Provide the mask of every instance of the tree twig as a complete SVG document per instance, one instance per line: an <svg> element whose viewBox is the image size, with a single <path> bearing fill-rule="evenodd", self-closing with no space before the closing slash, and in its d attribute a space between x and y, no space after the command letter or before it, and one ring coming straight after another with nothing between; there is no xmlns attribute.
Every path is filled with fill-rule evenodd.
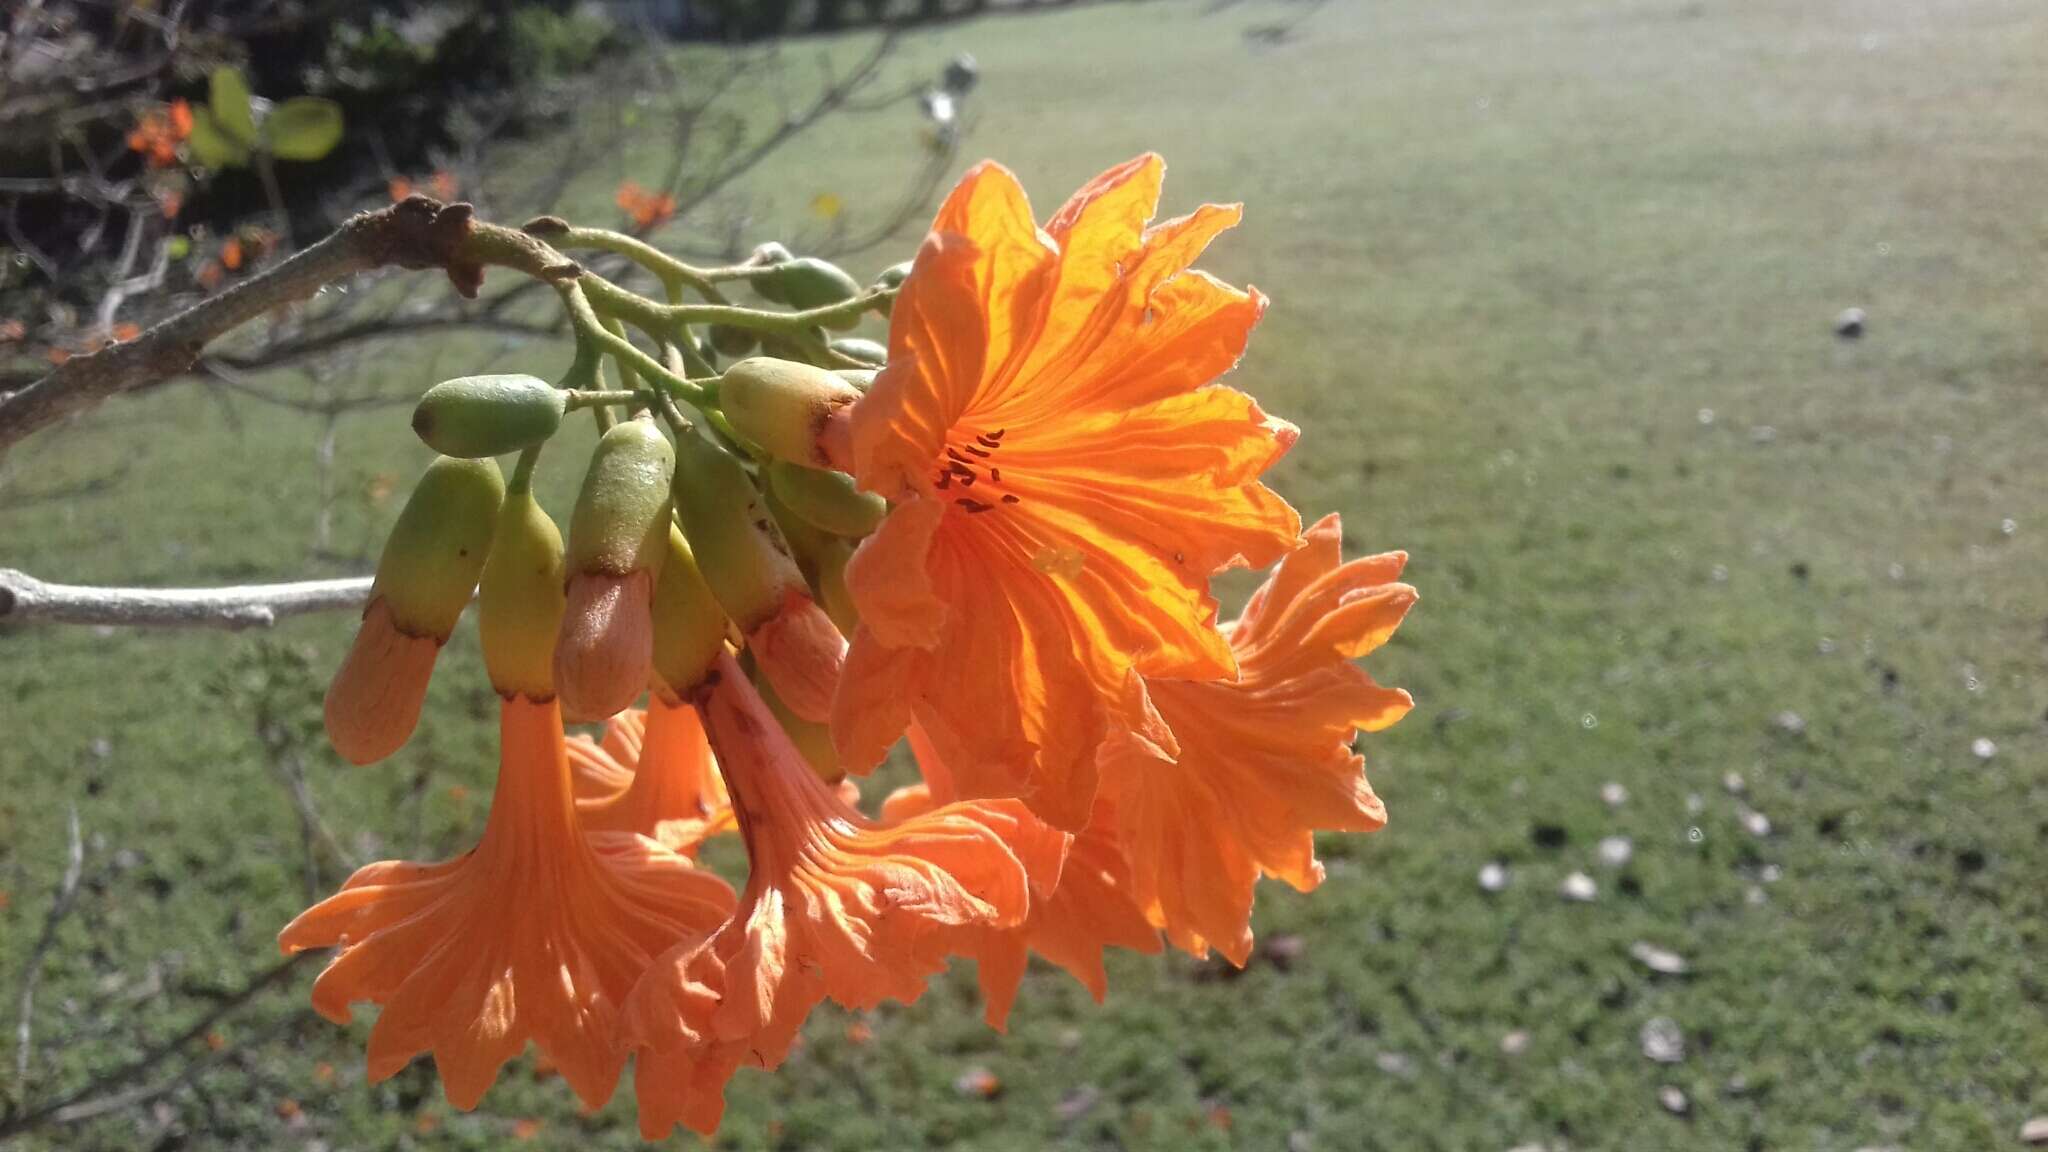
<svg viewBox="0 0 2048 1152"><path fill-rule="evenodd" d="M113 396L152 387L189 370L210 341L278 307L310 299L323 286L386 266L416 269L443 268L471 290L481 271L464 260L460 249L474 226L468 205L444 206L426 197L414 197L400 203L352 217L327 238L223 292L154 326L136 339L69 360L26 388L0 399L0 454L34 431L92 407Z"/></svg>
<svg viewBox="0 0 2048 1152"><path fill-rule="evenodd" d="M21 619L74 624L167 627L207 627L233 630L252 627L268 627L287 616L360 607L367 600L372 578L361 577L201 589L159 589L83 586L44 582L17 570L0 568L0 622Z"/></svg>
<svg viewBox="0 0 2048 1152"><path fill-rule="evenodd" d="M31 953L23 978L16 1031L15 1091L25 1095L32 1051L34 1000L44 961L55 941L58 928L75 904L83 872L83 845L78 814L74 804L69 813L66 866L40 935Z"/></svg>

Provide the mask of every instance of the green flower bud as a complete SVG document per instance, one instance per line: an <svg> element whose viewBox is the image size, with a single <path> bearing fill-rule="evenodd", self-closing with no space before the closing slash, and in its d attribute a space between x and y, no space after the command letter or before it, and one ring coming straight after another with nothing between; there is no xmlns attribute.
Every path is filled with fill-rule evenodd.
<svg viewBox="0 0 2048 1152"><path fill-rule="evenodd" d="M843 270L830 262L813 257L806 257L779 264L773 279L791 307L800 311L825 307L847 301L858 295L861 290L859 283Z"/></svg>
<svg viewBox="0 0 2048 1152"><path fill-rule="evenodd" d="M767 706L812 770L827 784L838 784L846 774L840 763L832 738L829 724L807 720L797 715L781 698L763 669L757 665L751 669L750 679Z"/></svg>
<svg viewBox="0 0 2048 1152"><path fill-rule="evenodd" d="M569 572L566 606L554 653L554 681L564 716L573 721L603 719L627 708L648 684L653 660L652 602L655 582L666 555L669 526L668 491L674 464L674 450L650 419L639 418L618 423L599 440L573 515L567 556Z"/></svg>
<svg viewBox="0 0 2048 1152"><path fill-rule="evenodd" d="M434 461L415 488L384 546L371 595L385 599L396 627L409 634L445 640L469 602L490 550L493 531L505 487L498 465L490 459L466 460L443 457Z"/></svg>
<svg viewBox="0 0 2048 1152"><path fill-rule="evenodd" d="M730 359L736 359L747 355L757 346L757 337L751 330L733 325L713 324L708 329L709 346L721 356Z"/></svg>
<svg viewBox="0 0 2048 1152"><path fill-rule="evenodd" d="M875 369L838 369L833 373L854 387L857 391L864 393L870 390L879 372Z"/></svg>
<svg viewBox="0 0 2048 1152"><path fill-rule="evenodd" d="M750 632L775 616L790 593L808 594L802 572L747 471L736 457L699 436L679 438L673 493L674 506L697 567L723 609L744 632Z"/></svg>
<svg viewBox="0 0 2048 1152"><path fill-rule="evenodd" d="M877 341L858 337L840 337L829 342L831 350L875 366L880 367L886 364L888 354L886 347Z"/></svg>
<svg viewBox="0 0 2048 1152"><path fill-rule="evenodd" d="M521 694L538 701L554 696L552 661L565 604L565 559L561 533L527 490L511 493L500 512L493 547L481 578L479 624L486 670L495 689L503 695Z"/></svg>
<svg viewBox="0 0 2048 1152"><path fill-rule="evenodd" d="M848 537L863 537L873 532L887 512L887 503L881 496L859 490L851 476L841 472L805 467L778 460L770 464L766 470L771 490L789 509L808 523L833 534Z"/></svg>
<svg viewBox="0 0 2048 1152"><path fill-rule="evenodd" d="M650 419L624 420L605 433L595 449L572 516L567 556L571 572L623 576L642 569L657 571L666 548L667 506L675 458L672 446Z"/></svg>
<svg viewBox="0 0 2048 1152"><path fill-rule="evenodd" d="M876 286L882 288L899 288L907 278L913 266L913 261L905 261L886 269L878 275L875 281Z"/></svg>
<svg viewBox="0 0 2048 1152"><path fill-rule="evenodd" d="M654 675L671 694L685 698L700 684L723 651L731 625L696 562L680 529L671 526L666 559L656 585L652 610Z"/></svg>
<svg viewBox="0 0 2048 1152"><path fill-rule="evenodd" d="M789 262L794 258L787 248L779 243L770 241L756 247L746 263L752 266L778 266ZM778 274L751 277L749 283L757 295L772 303L788 305L789 301Z"/></svg>
<svg viewBox="0 0 2048 1152"><path fill-rule="evenodd" d="M411 424L414 430L428 446L447 456L466 458L490 457L518 451L551 437L558 428L567 406L567 393L534 376L513 374L464 377L445 381L427 390L416 407Z"/></svg>
<svg viewBox="0 0 2048 1152"><path fill-rule="evenodd" d="M721 408L735 430L774 457L814 467L830 467L830 463L816 440L833 413L857 400L861 393L851 384L828 370L792 361L756 356L733 365L724 373L719 392Z"/></svg>

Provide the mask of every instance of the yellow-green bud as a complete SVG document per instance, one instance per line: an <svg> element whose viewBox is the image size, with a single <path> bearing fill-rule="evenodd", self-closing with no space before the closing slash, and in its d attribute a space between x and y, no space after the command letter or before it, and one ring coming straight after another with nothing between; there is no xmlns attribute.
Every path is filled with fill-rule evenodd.
<svg viewBox="0 0 2048 1152"><path fill-rule="evenodd" d="M859 625L859 613L846 581L846 567L855 550L855 544L843 538L833 536L814 558L815 573L813 579L820 603L837 629L845 636L853 636Z"/></svg>
<svg viewBox="0 0 2048 1152"><path fill-rule="evenodd" d="M913 267L913 261L904 261L886 269L878 275L875 282L876 286L883 288L898 288L904 283Z"/></svg>
<svg viewBox="0 0 2048 1152"><path fill-rule="evenodd" d="M641 570L657 571L666 549L669 493L675 452L651 419L622 420L601 437L592 457L571 520L568 548L570 572L622 576Z"/></svg>
<svg viewBox="0 0 2048 1152"><path fill-rule="evenodd" d="M383 548L371 596L384 598L397 628L409 634L445 640L468 603L490 551L494 525L504 493L504 480L494 460L467 460L441 457L430 466L414 490Z"/></svg>
<svg viewBox="0 0 2048 1152"><path fill-rule="evenodd" d="M858 400L861 394L857 388L831 371L794 361L757 357L737 362L726 371L718 388L722 411L736 431L774 457L817 468L831 467L818 442L818 436L834 412Z"/></svg>
<svg viewBox="0 0 2048 1152"><path fill-rule="evenodd" d="M411 427L428 446L447 456L467 458L490 457L518 451L545 440L555 433L567 408L567 393L530 375L484 375L447 380L427 390L416 407Z"/></svg>
<svg viewBox="0 0 2048 1152"><path fill-rule="evenodd" d="M861 293L860 285L846 272L830 262L813 257L806 257L779 264L776 272L772 277L785 302L794 309L801 311L831 306L851 299ZM857 326L859 319L857 314L832 323L834 327L847 331Z"/></svg>
<svg viewBox="0 0 2048 1152"><path fill-rule="evenodd" d="M767 505L784 534L817 601L833 624L843 635L852 636L858 623L858 615L845 582L844 569L854 550L854 542L817 526L794 512L771 485L764 493Z"/></svg>
<svg viewBox="0 0 2048 1152"><path fill-rule="evenodd" d="M878 374L877 369L838 369L833 373L863 394L870 390Z"/></svg>
<svg viewBox="0 0 2048 1152"><path fill-rule="evenodd" d="M858 538L873 533L887 512L887 503L881 496L859 490L852 477L842 472L806 467L778 460L771 463L766 470L770 488L781 502L806 522L835 535Z"/></svg>
<svg viewBox="0 0 2048 1152"><path fill-rule="evenodd" d="M750 678L767 706L812 770L828 784L838 784L846 774L840 763L832 738L829 724L806 720L799 716L782 700L762 668L757 665L752 670Z"/></svg>
<svg viewBox="0 0 2048 1152"><path fill-rule="evenodd" d="M510 494L500 512L494 545L481 580L479 622L484 659L492 685L503 695L518 693L537 700L554 696L552 664L557 632L564 609L565 550L558 528L526 490Z"/></svg>
<svg viewBox="0 0 2048 1152"><path fill-rule="evenodd" d="M686 436L679 439L673 499L692 556L718 602L743 632L750 632L774 617L791 591L809 595L802 572L743 465L733 455L700 437Z"/></svg>
<svg viewBox="0 0 2048 1152"><path fill-rule="evenodd" d="M841 354L877 367L883 366L887 360L887 350L885 346L874 340L859 337L841 337L831 341L829 346L832 350Z"/></svg>
<svg viewBox="0 0 2048 1152"><path fill-rule="evenodd" d="M672 526L661 574L655 586L652 615L654 674L671 693L685 697L700 684L723 650L731 625L700 570L681 531Z"/></svg>

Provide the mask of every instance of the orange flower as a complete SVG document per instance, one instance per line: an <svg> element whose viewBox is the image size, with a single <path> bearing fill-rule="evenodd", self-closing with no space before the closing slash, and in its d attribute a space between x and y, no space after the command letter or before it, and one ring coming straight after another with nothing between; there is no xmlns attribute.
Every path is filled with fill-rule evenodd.
<svg viewBox="0 0 2048 1152"><path fill-rule="evenodd" d="M606 720L602 741L580 734L567 735L566 744L572 775L572 789L578 801L608 799L625 791L632 783L634 767L639 761L645 736L646 713L639 709L629 709Z"/></svg>
<svg viewBox="0 0 2048 1152"><path fill-rule="evenodd" d="M190 135L193 119L189 104L182 99L165 107L144 112L129 135L127 143L131 150L142 154L148 167L161 168L174 166L178 159L178 146Z"/></svg>
<svg viewBox="0 0 2048 1152"><path fill-rule="evenodd" d="M369 1040L368 1071L373 1082L389 1078L423 1050L433 1052L449 1101L462 1110L474 1107L504 1064L532 1041L553 1059L586 1107L597 1108L608 1099L627 1056L614 1035L619 1005L653 959L680 939L695 939L722 922L734 899L724 882L648 839L626 833L581 833L576 825L562 726L556 705L513 694L501 706L502 762L489 820L479 846L460 858L432 865L387 861L361 868L338 893L299 916L279 936L285 953L335 945L342 949L314 984L313 1005L332 1021L347 1023L352 1001L384 1005Z"/></svg>
<svg viewBox="0 0 2048 1152"><path fill-rule="evenodd" d="M391 201L395 203L403 201L413 195L415 190L413 183L408 177L402 175L392 177L387 184L387 192Z"/></svg>
<svg viewBox="0 0 2048 1152"><path fill-rule="evenodd" d="M1053 889L1034 888L1028 916L1021 929L984 929L963 952L975 957L988 1025L1003 1032L1032 951L1071 973L1101 1003L1107 990L1102 951L1113 946L1151 955L1162 951L1159 934L1130 896L1130 870L1124 858L1111 799L1099 795L1087 829L1070 838L1065 863ZM883 804L883 817L892 823L908 819L957 798L951 775L920 727L912 724L908 737L925 783L896 790ZM1031 816L1023 822L1031 835L1060 835Z"/></svg>
<svg viewBox="0 0 2048 1152"><path fill-rule="evenodd" d="M721 655L700 706L739 818L751 864L737 912L710 938L677 946L653 966L628 1001L625 1024L628 1041L643 1047L635 1077L643 1136L656 1140L680 1122L709 1135L722 1116L724 1084L742 1063L773 1069L786 1058L809 1011L827 997L859 1011L889 999L913 1001L966 933L981 927L1016 927L1026 917L1031 879L1058 874L1060 840L1018 836L1023 807L1012 800L950 805L894 825L876 826L850 807L809 768L730 655Z"/></svg>
<svg viewBox="0 0 2048 1152"><path fill-rule="evenodd" d="M622 183L616 193L615 202L631 219L638 230L646 230L673 217L677 206L673 196L654 193L631 180Z"/></svg>
<svg viewBox="0 0 2048 1152"><path fill-rule="evenodd" d="M630 783L612 796L577 800L579 822L588 830L634 832L654 838L672 850L693 857L707 838L739 827L694 707L666 700L663 692L655 691L647 711L629 714L643 717L644 743L636 741L628 756L614 756L630 773ZM625 752L625 724L608 725L607 744L619 733L618 752Z"/></svg>
<svg viewBox="0 0 2048 1152"><path fill-rule="evenodd" d="M861 616L835 706L834 733L849 768L875 765L914 714L970 796L1019 795L1050 824L1079 831L1092 813L1098 746L1112 726L1143 727L1147 709L1137 674L1205 679L1231 675L1232 650L1216 629L1210 574L1234 563L1269 564L1296 544L1298 517L1257 479L1295 440L1293 426L1268 418L1247 395L1208 383L1234 366L1266 301L1188 268L1211 239L1237 221L1240 209L1210 205L1150 228L1164 164L1149 154L1097 177L1039 230L1016 179L992 162L971 170L944 203L893 308L889 365L851 412L851 467L861 484L896 504L849 564L846 577Z"/></svg>
<svg viewBox="0 0 2048 1152"><path fill-rule="evenodd" d="M1250 953L1253 887L1261 874L1279 878L1302 892L1316 888L1325 873L1314 857L1313 831L1372 831L1385 824L1385 812L1351 747L1355 730L1378 731L1398 721L1413 705L1408 692L1381 687L1351 662L1387 641L1417 597L1413 588L1394 582L1407 558L1396 552L1342 563L1340 519L1331 514L1308 531L1304 545L1276 568L1230 632L1239 672L1236 680L1152 680L1148 684L1152 701L1177 738L1178 754L1125 734L1104 749L1105 790L1114 794L1134 895L1175 945L1200 956L1213 946L1241 967Z"/></svg>

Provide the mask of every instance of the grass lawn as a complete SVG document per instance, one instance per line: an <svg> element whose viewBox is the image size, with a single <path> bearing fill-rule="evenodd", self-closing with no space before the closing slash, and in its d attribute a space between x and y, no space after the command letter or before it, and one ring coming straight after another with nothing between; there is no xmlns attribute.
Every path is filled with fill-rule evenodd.
<svg viewBox="0 0 2048 1152"><path fill-rule="evenodd" d="M1204 266L1275 301L1235 381L1304 429L1275 483L1308 514L1339 509L1354 549L1407 548L1423 601L1373 670L1420 701L1406 722L1364 745L1393 822L1374 837L1325 839L1330 880L1310 898L1267 886L1255 928L1300 937L1300 955L1233 974L1183 958L1118 957L1102 1008L1056 971L1033 970L1007 1038L985 1030L964 961L916 1005L875 1013L865 1045L828 1008L784 1071L736 1077L722 1148L1343 1149L2017 1149L2024 1119L2048 1111L2048 503L2048 11L2014 2L1339 0L1275 45L1246 32L1300 15L1300 3L1147 1L963 23L914 36L904 55L918 69L969 48L984 66L968 153L1010 163L1047 211L1089 174L1149 147L1169 157L1168 210L1241 198L1249 214ZM482 824L495 714L468 624L449 647L420 736L387 765L352 770L301 737L350 629L338 618L298 622L268 637L0 631L0 966L10 1001L63 866L67 807L86 834L85 885L46 965L28 1098L42 1101L181 1033L275 957L274 933L308 898L295 815L271 764L299 757L343 850L357 858L461 850ZM362 570L399 503L355 496L426 463L398 409L341 424L336 557L310 557L316 422L179 388L116 405L17 454L34 487L126 468L93 495L0 510L0 563L72 581L200 583ZM472 1116L448 1109L426 1064L373 1088L362 1077L367 1018L340 1030L304 1012L307 964L276 993L207 1026L221 1052L162 1102L38 1133L27 1147L620 1148L634 1145L628 1092L592 1117L522 1060ZM761 238L796 228L819 191L860 201L917 153L907 116L870 116L760 171L737 193ZM375 366L391 384L469 371L481 345L396 349ZM620 175L660 173L658 150L590 174L581 209L604 222ZM1645 1058L1644 1027L1663 1018L1684 1037L1677 1063ZM1681 954L1691 974L1657 976L1630 954L1641 941ZM559 449L543 467L558 510L576 472ZM1850 305L1869 310L1864 339L1837 340L1833 319ZM975 1067L999 1079L993 1100L954 1088ZM1590 903L1559 897L1574 870L1598 885ZM1603 862L1604 837L1631 839L1627 864ZM1504 864L1505 890L1483 892L1477 873ZM913 236L855 272L908 256Z"/></svg>

